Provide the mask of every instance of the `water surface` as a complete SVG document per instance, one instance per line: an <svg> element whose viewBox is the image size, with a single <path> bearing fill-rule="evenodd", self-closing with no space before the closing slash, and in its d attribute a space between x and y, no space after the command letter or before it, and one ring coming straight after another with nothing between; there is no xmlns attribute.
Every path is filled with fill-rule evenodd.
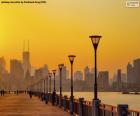
<svg viewBox="0 0 140 116"><path fill-rule="evenodd" d="M127 104L130 106L128 107L135 110L139 110L140 112L140 95L128 94L123 94L119 92L99 92L98 97L99 95L99 98L102 102L103 103L117 106L117 104ZM77 98L81 97L85 98L85 100L91 101L93 99L94 93L90 92L74 92L74 97ZM70 96L70 92L63 92L63 95L67 95Z"/></svg>

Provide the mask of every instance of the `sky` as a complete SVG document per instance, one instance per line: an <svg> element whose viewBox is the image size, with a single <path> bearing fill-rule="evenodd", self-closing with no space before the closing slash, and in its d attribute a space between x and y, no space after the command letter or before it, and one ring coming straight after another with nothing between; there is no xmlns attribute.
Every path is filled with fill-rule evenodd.
<svg viewBox="0 0 140 116"><path fill-rule="evenodd" d="M33 67L40 67L47 63L50 69L54 69L58 67L58 64L63 63L70 69L70 64L67 56L70 54L76 55L74 66L74 70L83 70L84 66L94 67L94 53L92 44L89 36L93 34L101 35L102 37L98 49L98 70L109 70L111 75L120 67L125 73L126 69L126 66L128 63L133 61L133 59L140 58L140 7L136 8L127 8L125 5L125 0L61 0L47 0L46 4L0 4L0 56L4 56L6 60L7 64L7 69L9 69L10 59L15 58L20 60L22 59L23 43L24 40L28 41L29 39L30 43L31 63Z"/></svg>

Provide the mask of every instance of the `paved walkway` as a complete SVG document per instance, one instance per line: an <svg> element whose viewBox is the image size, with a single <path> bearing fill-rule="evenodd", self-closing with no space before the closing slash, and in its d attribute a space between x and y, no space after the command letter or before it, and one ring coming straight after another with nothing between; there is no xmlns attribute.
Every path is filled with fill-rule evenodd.
<svg viewBox="0 0 140 116"><path fill-rule="evenodd" d="M0 96L0 116L70 116L70 114L66 112L62 111L64 110L57 107L53 106L50 104L45 104L45 102L43 102L36 97L32 97L32 98L31 100L27 94L21 94L17 95L13 94L7 94L4 96Z"/></svg>

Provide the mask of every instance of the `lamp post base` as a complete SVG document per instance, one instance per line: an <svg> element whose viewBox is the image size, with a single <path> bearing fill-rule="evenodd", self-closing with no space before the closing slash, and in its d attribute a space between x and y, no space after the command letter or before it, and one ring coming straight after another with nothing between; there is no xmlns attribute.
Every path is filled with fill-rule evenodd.
<svg viewBox="0 0 140 116"><path fill-rule="evenodd" d="M92 104L92 116L99 116L100 115L99 108L101 101L102 100L97 99L93 99Z"/></svg>
<svg viewBox="0 0 140 116"><path fill-rule="evenodd" d="M52 105L55 105L55 99L56 93L57 92L53 91L52 98Z"/></svg>
<svg viewBox="0 0 140 116"><path fill-rule="evenodd" d="M73 102L74 98L74 97L71 96L70 99L70 114L73 115L74 109L74 100Z"/></svg>
<svg viewBox="0 0 140 116"><path fill-rule="evenodd" d="M61 102L62 96L61 94L59 97L59 106L61 109L62 100Z"/></svg>

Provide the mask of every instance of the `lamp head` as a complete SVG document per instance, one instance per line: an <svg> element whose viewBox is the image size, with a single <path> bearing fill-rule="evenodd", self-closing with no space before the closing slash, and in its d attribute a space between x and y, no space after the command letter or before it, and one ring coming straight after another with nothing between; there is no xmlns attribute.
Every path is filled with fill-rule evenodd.
<svg viewBox="0 0 140 116"><path fill-rule="evenodd" d="M62 69L64 65L65 64L59 64L58 66L61 71Z"/></svg>
<svg viewBox="0 0 140 116"><path fill-rule="evenodd" d="M92 43L95 49L97 49L99 43L102 36L96 35L92 35L88 37L91 38Z"/></svg>
<svg viewBox="0 0 140 116"><path fill-rule="evenodd" d="M53 74L55 75L56 74L56 70L52 70Z"/></svg>
<svg viewBox="0 0 140 116"><path fill-rule="evenodd" d="M74 61L74 58L77 56L74 55L70 55L68 56L71 63L75 62Z"/></svg>

